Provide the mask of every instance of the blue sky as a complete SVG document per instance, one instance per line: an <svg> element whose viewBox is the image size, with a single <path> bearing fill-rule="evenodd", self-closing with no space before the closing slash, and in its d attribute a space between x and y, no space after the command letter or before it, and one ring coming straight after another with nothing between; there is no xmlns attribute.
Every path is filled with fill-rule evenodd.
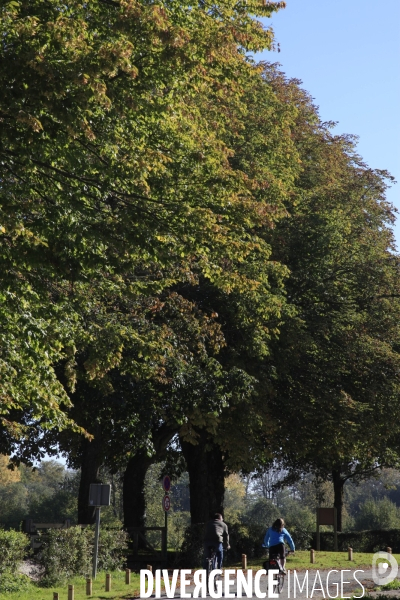
<svg viewBox="0 0 400 600"><path fill-rule="evenodd" d="M280 44L281 52L266 52L256 57L281 64L286 75L303 80L302 85L314 98L323 120L339 121L335 131L339 133L351 133L359 136L358 152L371 167L387 169L399 182L388 191L387 197L400 211L400 0L386 0L379 3L375 0L287 0L287 7L269 19L264 20L266 25L272 25L277 40ZM400 250L400 212L394 229L398 247Z"/></svg>

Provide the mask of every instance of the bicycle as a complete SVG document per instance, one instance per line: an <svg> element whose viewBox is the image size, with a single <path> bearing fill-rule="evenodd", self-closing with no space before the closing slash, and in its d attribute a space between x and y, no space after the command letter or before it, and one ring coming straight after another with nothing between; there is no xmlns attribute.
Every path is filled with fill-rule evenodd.
<svg viewBox="0 0 400 600"><path fill-rule="evenodd" d="M206 587L208 594L210 591L210 578L211 572L217 568L217 562L216 547L210 547L209 550L210 556L206 560ZM213 591L217 592L216 591L215 576L212 583L214 583L213 587Z"/></svg>
<svg viewBox="0 0 400 600"><path fill-rule="evenodd" d="M286 571L281 567L280 560L280 555L276 554L272 554L263 564L263 568L268 572L269 569L273 569L279 571L275 578L276 583L274 584L273 589L273 593L278 593L279 595L283 588L285 579ZM285 550L285 557L292 553L292 552Z"/></svg>

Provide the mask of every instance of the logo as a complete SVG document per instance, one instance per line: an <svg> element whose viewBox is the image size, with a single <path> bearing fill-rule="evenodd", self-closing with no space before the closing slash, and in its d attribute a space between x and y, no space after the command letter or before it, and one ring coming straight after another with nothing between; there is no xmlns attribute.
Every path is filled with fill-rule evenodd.
<svg viewBox="0 0 400 600"><path fill-rule="evenodd" d="M396 560L392 555L387 552L380 551L373 555L372 564L372 578L375 583L380 586L386 585L391 582L397 577L398 571L398 564Z"/></svg>

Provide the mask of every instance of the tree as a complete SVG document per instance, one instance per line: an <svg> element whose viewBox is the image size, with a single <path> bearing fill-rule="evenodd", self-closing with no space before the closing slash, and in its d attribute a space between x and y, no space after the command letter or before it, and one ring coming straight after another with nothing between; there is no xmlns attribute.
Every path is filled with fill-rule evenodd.
<svg viewBox="0 0 400 600"><path fill-rule="evenodd" d="M243 111L243 84L256 75L244 52L271 46L272 31L263 29L253 15L268 16L285 3L237 3L232 0L216 3L166 2L149 3L133 0L60 3L54 0L44 3L37 0L4 4L0 14L3 94L0 102L2 179L0 216L2 292L0 309L1 331L1 395L3 424L15 437L40 418L44 427L72 426L66 412L70 407L69 390L73 389L75 352L90 342L95 348L87 363L89 376L101 376L114 366L126 336L118 326L108 332L107 341L86 328L81 309L95 286L100 291L123 288L131 297L164 289L175 282L201 274L226 290L254 285L246 276L223 268L227 258L235 264L251 253L267 252L261 241L252 240L245 232L249 223L270 222L270 215L260 214L247 179L229 167L229 150L221 136L234 114ZM64 361L69 388L62 385L53 367ZM24 426L11 418L11 408L29 412Z"/></svg>
<svg viewBox="0 0 400 600"><path fill-rule="evenodd" d="M380 466L397 464L398 458L397 430L399 403L399 258L395 253L390 225L393 221L393 211L384 196L388 174L368 168L356 154L352 136L335 136L330 133L330 124L321 124L308 96L301 92L295 82L284 82L280 76L272 76L277 92L289 96L299 107L298 125L294 131L295 140L302 162L302 172L296 183L296 196L288 219L280 221L270 237L275 259L287 265L291 272L286 284L288 300L295 312L295 318L286 321L267 365L269 375L274 382L275 392L271 407L280 424L277 434L277 449L286 466L296 471L307 469L333 482L340 531L343 503L343 487L346 480L368 476Z"/></svg>

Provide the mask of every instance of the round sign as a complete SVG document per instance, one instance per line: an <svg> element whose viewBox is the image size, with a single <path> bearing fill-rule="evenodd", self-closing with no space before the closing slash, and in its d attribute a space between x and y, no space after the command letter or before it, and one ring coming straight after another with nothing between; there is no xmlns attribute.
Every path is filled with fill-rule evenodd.
<svg viewBox="0 0 400 600"><path fill-rule="evenodd" d="M171 504L170 497L167 495L166 494L163 498L162 503L163 509L166 513L167 512L170 510Z"/></svg>
<svg viewBox="0 0 400 600"><path fill-rule="evenodd" d="M169 476L167 475L165 475L163 479L163 488L165 492L169 492L171 487L171 481Z"/></svg>

